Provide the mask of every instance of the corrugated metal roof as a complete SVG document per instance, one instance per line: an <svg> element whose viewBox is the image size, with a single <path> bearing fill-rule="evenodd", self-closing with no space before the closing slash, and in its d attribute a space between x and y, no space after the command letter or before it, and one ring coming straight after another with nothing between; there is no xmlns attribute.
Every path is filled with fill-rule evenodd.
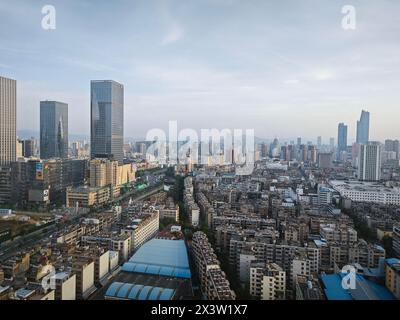
<svg viewBox="0 0 400 320"><path fill-rule="evenodd" d="M109 287L107 290L107 291L105 295L108 296L116 296L116 293L118 290L124 283L118 282L113 282Z"/></svg>
<svg viewBox="0 0 400 320"><path fill-rule="evenodd" d="M124 283L126 284L123 284L119 290L118 289L117 297L121 298L125 298L131 290L133 288L133 284L128 283Z"/></svg>
<svg viewBox="0 0 400 320"><path fill-rule="evenodd" d="M105 295L106 298L124 299L135 300L171 300L175 292L175 289L157 287L149 286L145 286L132 283L113 282L109 287Z"/></svg>
<svg viewBox="0 0 400 320"><path fill-rule="evenodd" d="M135 300L137 299L138 293L142 290L144 286L142 285L135 285L134 288L132 288L128 296L128 299Z"/></svg>
<svg viewBox="0 0 400 320"><path fill-rule="evenodd" d="M394 300L394 296L385 287L366 279L360 275L356 275L355 289L346 289L342 287L342 279L348 274L342 273L336 274L322 275L321 278L325 288L324 290L328 300Z"/></svg>
<svg viewBox="0 0 400 320"><path fill-rule="evenodd" d="M153 288L153 289L148 297L148 300L158 300L158 298L161 291L162 293L163 288L157 287Z"/></svg>
<svg viewBox="0 0 400 320"><path fill-rule="evenodd" d="M189 262L185 242L181 240L152 239L146 243L132 256L128 262L124 263L122 270L128 272L134 272L167 276L171 276L181 278L191 278L191 273L189 267Z"/></svg>
<svg viewBox="0 0 400 320"><path fill-rule="evenodd" d="M151 286L145 286L140 292L139 297L138 295L138 300L147 300L148 295L151 289L153 289L153 287Z"/></svg>
<svg viewBox="0 0 400 320"><path fill-rule="evenodd" d="M174 290L172 289L164 289L159 298L159 300L171 300L174 293Z"/></svg>

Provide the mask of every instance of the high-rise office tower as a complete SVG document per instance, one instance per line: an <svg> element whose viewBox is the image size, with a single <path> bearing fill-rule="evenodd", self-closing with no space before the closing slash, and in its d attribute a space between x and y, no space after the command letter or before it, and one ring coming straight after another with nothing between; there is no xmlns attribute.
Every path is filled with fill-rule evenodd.
<svg viewBox="0 0 400 320"><path fill-rule="evenodd" d="M272 158L278 156L279 152L279 141L276 137L270 145L270 157Z"/></svg>
<svg viewBox="0 0 400 320"><path fill-rule="evenodd" d="M386 141L385 139L385 151L394 152L395 152L397 160L398 158L399 160L399 154L400 150L399 145L399 140L391 140L387 139Z"/></svg>
<svg viewBox="0 0 400 320"><path fill-rule="evenodd" d="M261 157L266 158L268 155L268 146L267 144L263 142L261 145L260 149L261 155Z"/></svg>
<svg viewBox="0 0 400 320"><path fill-rule="evenodd" d="M332 136L329 141L330 147L330 151L333 152L335 148L335 140Z"/></svg>
<svg viewBox="0 0 400 320"><path fill-rule="evenodd" d="M333 167L332 166L332 153L319 153L318 156L318 164L319 168L324 169Z"/></svg>
<svg viewBox="0 0 400 320"><path fill-rule="evenodd" d="M28 158L36 155L36 141L33 137L30 139L23 140L23 156Z"/></svg>
<svg viewBox="0 0 400 320"><path fill-rule="evenodd" d="M376 181L380 180L381 170L381 145L377 142L370 142L366 144L359 144L358 161L358 179L365 181Z"/></svg>
<svg viewBox="0 0 400 320"><path fill-rule="evenodd" d="M347 125L346 125L343 123L339 123L338 128L338 153L345 151L346 151L347 147Z"/></svg>
<svg viewBox="0 0 400 320"><path fill-rule="evenodd" d="M116 160L121 164L123 161L123 143L124 101L124 90L123 85L111 80L97 80L91 82L91 158L104 157Z"/></svg>
<svg viewBox="0 0 400 320"><path fill-rule="evenodd" d="M17 143L16 138L16 80L5 78L0 76L0 166L7 166L16 159L16 147Z"/></svg>
<svg viewBox="0 0 400 320"><path fill-rule="evenodd" d="M299 160L303 162L306 162L307 160L308 152L307 152L308 150L306 145L301 145L299 151L300 149L299 154Z"/></svg>
<svg viewBox="0 0 400 320"><path fill-rule="evenodd" d="M301 137L298 137L297 140L297 146L300 147L301 143Z"/></svg>
<svg viewBox="0 0 400 320"><path fill-rule="evenodd" d="M322 138L323 137L319 136L317 138L317 146L319 149L322 145Z"/></svg>
<svg viewBox="0 0 400 320"><path fill-rule="evenodd" d="M313 145L309 145L308 148L308 152L307 156L308 160L312 163L316 163L317 161L317 150L315 146Z"/></svg>
<svg viewBox="0 0 400 320"><path fill-rule="evenodd" d="M361 116L359 121L357 121L357 123L356 142L359 143L366 144L369 140L369 122L370 116L369 112L362 110Z"/></svg>
<svg viewBox="0 0 400 320"><path fill-rule="evenodd" d="M68 158L68 106L66 103L54 101L40 101L40 156L42 159L57 158Z"/></svg>
<svg viewBox="0 0 400 320"><path fill-rule="evenodd" d="M94 159L90 161L90 177L89 182L91 187L103 187L108 185L117 186L118 184L118 170L119 166L117 161L105 159Z"/></svg>
<svg viewBox="0 0 400 320"><path fill-rule="evenodd" d="M290 150L291 151L288 145L286 145L281 147L281 160L288 161L292 160L291 159L291 154Z"/></svg>

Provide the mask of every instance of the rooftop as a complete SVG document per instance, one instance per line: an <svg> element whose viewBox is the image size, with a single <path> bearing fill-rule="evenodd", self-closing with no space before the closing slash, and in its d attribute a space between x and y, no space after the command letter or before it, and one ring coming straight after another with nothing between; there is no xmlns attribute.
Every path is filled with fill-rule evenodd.
<svg viewBox="0 0 400 320"><path fill-rule="evenodd" d="M394 258L388 258L390 259L386 259L386 263L392 268L399 272L400 272L400 259Z"/></svg>
<svg viewBox="0 0 400 320"><path fill-rule="evenodd" d="M324 291L326 295L328 300L395 300L394 296L390 292L389 290L382 286L374 282L370 281L366 279L360 275L356 275L355 289L347 289L343 288L342 284L342 280L347 274L343 273L334 274L322 275L321 278L324 287Z"/></svg>
<svg viewBox="0 0 400 320"><path fill-rule="evenodd" d="M186 247L184 240L176 240L152 239L146 243L132 256L128 262L124 263L122 270L128 272L132 272L168 276L172 276L180 278L191 278L191 275Z"/></svg>
<svg viewBox="0 0 400 320"><path fill-rule="evenodd" d="M190 299L193 295L191 284L191 279L166 277L150 274L127 272L122 271L115 276L110 283L106 285L97 291L90 299L93 300L113 299L110 293L107 294L108 289L116 282L126 284L141 285L144 287L162 288L163 290L168 289L172 289L174 293L171 299ZM162 296L158 296L158 300L160 300ZM118 299L126 299L124 298L115 297ZM148 295L147 300L151 299ZM133 287L129 290L132 291ZM135 298L138 299L138 296Z"/></svg>
<svg viewBox="0 0 400 320"><path fill-rule="evenodd" d="M400 188L391 188L377 182L373 182L357 181L353 180L349 181L339 180L332 180L328 183L337 191L345 190L350 191L348 190L363 192L371 192L392 193L396 193L396 194L400 193Z"/></svg>
<svg viewBox="0 0 400 320"><path fill-rule="evenodd" d="M139 284L118 282L113 282L108 288L105 294L105 298L117 299L140 300L171 300L175 294L175 290L170 288L155 287L151 286L147 286Z"/></svg>

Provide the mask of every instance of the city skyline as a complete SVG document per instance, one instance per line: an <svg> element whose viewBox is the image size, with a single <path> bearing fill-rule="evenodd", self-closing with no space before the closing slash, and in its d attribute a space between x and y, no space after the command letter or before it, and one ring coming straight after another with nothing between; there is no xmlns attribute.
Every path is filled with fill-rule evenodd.
<svg viewBox="0 0 400 320"><path fill-rule="evenodd" d="M41 6L26 1L16 4L1 4L0 19L7 28L1 28L2 44L0 48L0 74L18 80L18 129L39 131L38 105L41 100L61 100L69 104L70 133L89 134L90 110L89 82L93 79L113 79L125 85L125 137L143 137L148 130L156 127L165 128L170 120L177 120L179 126L197 129L207 127L226 128L254 128L257 136L265 138L317 137L322 136L324 141L336 136L337 122L348 123L348 140L356 140L356 124L361 108L371 112L370 140L382 140L400 137L396 120L400 115L398 105L399 97L395 85L400 66L397 52L400 48L396 41L399 26L391 22L390 16L398 11L398 3L383 1L378 5L370 1L357 4L357 28L351 31L342 29L342 1L333 1L323 5L307 2L297 3L286 1L279 5L257 1L253 3L240 3L236 1L207 1L201 4L180 5L175 2L128 3L123 1L112 5L99 1L94 13L90 3L69 3L53 2L57 12L57 29L48 31L41 29ZM98 23L106 14L116 18L111 25L103 26ZM297 10L285 10L289 3ZM85 12L93 12L89 22ZM16 18L24 12L25 21ZM83 34L77 34L76 29L86 30ZM314 126L304 125L311 119ZM106 38L108 45L100 48Z"/></svg>
<svg viewBox="0 0 400 320"><path fill-rule="evenodd" d="M313 301L400 301L400 117L398 81L400 70L400 25L396 24L400 3L389 0L347 3L342 0L246 0L213 0L191 1L167 0L54 0L50 3L24 0L0 3L0 303L21 301L136 301L138 316L248 315L256 306L269 308L269 301ZM140 301L150 302L143 313Z"/></svg>

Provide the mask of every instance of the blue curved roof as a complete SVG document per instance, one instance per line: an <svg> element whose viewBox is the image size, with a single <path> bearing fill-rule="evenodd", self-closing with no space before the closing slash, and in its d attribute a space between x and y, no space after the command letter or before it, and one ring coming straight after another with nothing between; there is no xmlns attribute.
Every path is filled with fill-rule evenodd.
<svg viewBox="0 0 400 320"><path fill-rule="evenodd" d="M157 300L160 293L163 289L159 287L154 287L149 296L148 295L148 300Z"/></svg>
<svg viewBox="0 0 400 320"><path fill-rule="evenodd" d="M122 285L118 291L117 296L117 297L121 298L125 298L130 291L133 287L133 284L127 283L126 283Z"/></svg>
<svg viewBox="0 0 400 320"><path fill-rule="evenodd" d="M159 300L171 300L172 296L173 296L174 290L172 289L164 289L159 298Z"/></svg>
<svg viewBox="0 0 400 320"><path fill-rule="evenodd" d="M191 278L191 274L189 266L189 262L186 247L184 240L176 240L152 239L139 248L137 252L122 266L122 270L128 272L134 272L181 278Z"/></svg>
<svg viewBox="0 0 400 320"><path fill-rule="evenodd" d="M115 296L117 291L119 290L119 289L124 283L119 282L115 282L111 284L107 290L106 294L104 295L109 296Z"/></svg>
<svg viewBox="0 0 400 320"><path fill-rule="evenodd" d="M144 286L142 285L135 285L134 288L132 288L128 296L128 299L135 300L137 299L138 293L142 290Z"/></svg>
<svg viewBox="0 0 400 320"><path fill-rule="evenodd" d="M136 266L136 264L130 263L126 263L122 266L122 270L125 271L130 272L134 272L134 270Z"/></svg>
<svg viewBox="0 0 400 320"><path fill-rule="evenodd" d="M388 289L383 286L373 282L363 277L362 275L356 274L355 281L355 285L354 289L349 289L343 288L342 283L342 279L348 274L344 273L339 273L337 274L333 274L321 275L321 279L324 286L324 290L328 300L394 300L394 296L392 294Z"/></svg>
<svg viewBox="0 0 400 320"><path fill-rule="evenodd" d="M174 289L158 287L138 285L139 284L129 283L113 282L109 287L106 292L105 297L108 298L120 299L139 300L170 300L173 298L175 291Z"/></svg>
<svg viewBox="0 0 400 320"><path fill-rule="evenodd" d="M147 300L148 295L150 291L153 287L151 286L145 286L141 291L139 295L138 300Z"/></svg>

